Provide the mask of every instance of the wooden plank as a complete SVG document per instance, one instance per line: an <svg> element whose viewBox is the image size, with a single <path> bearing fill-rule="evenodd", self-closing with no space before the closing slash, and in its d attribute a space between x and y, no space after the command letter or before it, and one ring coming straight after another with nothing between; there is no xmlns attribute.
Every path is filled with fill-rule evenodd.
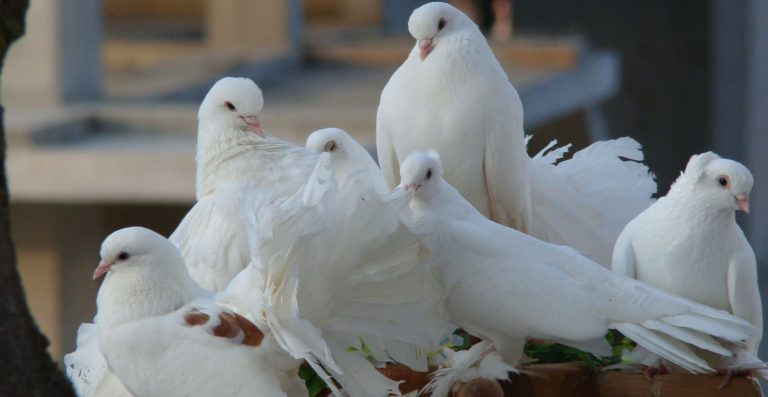
<svg viewBox="0 0 768 397"><path fill-rule="evenodd" d="M648 382L641 373L609 371L598 376L599 392L599 397L646 397L650 396L659 397L693 396L700 397L758 397L762 395L756 382L750 378L742 377L733 378L729 384L721 389L719 387L723 380L723 376L718 376L683 374L673 374L657 375L652 378L652 382Z"/></svg>
<svg viewBox="0 0 768 397"><path fill-rule="evenodd" d="M600 373L579 362L557 364L534 364L521 367L521 374L511 374L508 381L500 382L505 397L675 397L681 396L710 397L760 397L761 393L757 383L752 379L744 377L735 377L726 387L718 388L723 380L722 376L679 374L667 374L654 376L651 382L647 381L642 373L613 371ZM422 388L427 382L427 374L413 371L404 366L391 364L380 371L390 378L405 381L400 390L404 393ZM468 388L459 388L456 396L471 397L481 397L468 392Z"/></svg>
<svg viewBox="0 0 768 397"><path fill-rule="evenodd" d="M573 362L558 364L535 364L522 367L521 373L510 376L510 380L502 383L505 396L526 397L593 397L597 389L594 373L584 363Z"/></svg>

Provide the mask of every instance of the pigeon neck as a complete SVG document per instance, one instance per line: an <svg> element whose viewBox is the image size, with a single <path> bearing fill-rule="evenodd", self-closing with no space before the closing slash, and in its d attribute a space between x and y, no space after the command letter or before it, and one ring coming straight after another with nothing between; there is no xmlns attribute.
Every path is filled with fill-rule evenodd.
<svg viewBox="0 0 768 397"><path fill-rule="evenodd" d="M314 166L318 154L314 152L268 135L264 139L252 133L240 131L231 127L216 128L216 125L202 125L198 127L202 131L217 131L213 138L199 134L196 161L197 165L196 184L196 194L197 200L213 192L221 182L246 181L262 186L268 186L272 189L287 185L282 179L293 170L302 177L304 182Z"/></svg>
<svg viewBox="0 0 768 397"><path fill-rule="evenodd" d="M411 206L416 222L423 220L439 221L443 219L455 220L462 219L476 215L482 216L470 203L466 201L456 189L441 178L437 183L430 187L430 191L424 193L416 196L411 202Z"/></svg>
<svg viewBox="0 0 768 397"><path fill-rule="evenodd" d="M409 56L407 69L414 80L410 86L410 90L416 90L411 94L417 94L421 90L426 96L420 100L432 102L453 99L465 90L467 86L475 86L494 73L486 69L498 65L486 41L479 32L467 31L458 31L435 42L434 50L424 59L420 59L420 52L417 44ZM485 60L490 56L492 63ZM435 95L433 91L440 94Z"/></svg>
<svg viewBox="0 0 768 397"><path fill-rule="evenodd" d="M233 168L237 167L240 158L247 154L257 143L258 137L252 137L245 135L237 129L227 125L207 124L200 122L199 129L196 158L196 198L199 199L214 190L218 182L223 178L239 175Z"/></svg>
<svg viewBox="0 0 768 397"><path fill-rule="evenodd" d="M451 36L437 45L434 52L429 57L435 56L434 62L427 65L433 65L436 71L435 76L442 90L452 86L461 86L460 82L470 85L474 85L479 81L488 81L491 76L503 76L504 83L508 84L507 76L497 61L493 52L485 39L479 31L468 30ZM440 46L444 47L442 52L437 50ZM493 80L493 84L501 83Z"/></svg>

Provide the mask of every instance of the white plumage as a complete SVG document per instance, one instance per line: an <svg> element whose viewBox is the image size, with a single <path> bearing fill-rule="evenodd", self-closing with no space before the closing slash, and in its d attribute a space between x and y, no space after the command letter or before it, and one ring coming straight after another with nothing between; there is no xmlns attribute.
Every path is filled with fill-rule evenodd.
<svg viewBox="0 0 768 397"><path fill-rule="evenodd" d="M661 198L629 223L618 238L613 255L612 271L631 277L695 301L730 312L754 325L759 330L747 342L747 351L739 356L740 364L758 361L756 355L762 335L762 311L757 279L756 259L753 250L735 220L735 210L749 210L749 196L753 183L753 178L749 170L738 162L722 158L711 152L692 156L685 170L675 182L666 196ZM744 357L745 353L752 354L752 359Z"/></svg>
<svg viewBox="0 0 768 397"><path fill-rule="evenodd" d="M508 363L515 365L521 360L525 338L532 337L556 340L578 346L600 341L608 328L615 328L650 350L694 372L711 372L712 368L690 350L686 343L724 355L731 354L707 334L731 341L743 340L754 333L754 327L722 310L713 309L657 289L635 280L617 275L568 248L544 242L486 219L450 185L442 178L442 166L437 155L416 152L401 165L402 181L396 196L410 197L408 221L417 233L424 236L435 257L442 283L449 293L447 307L451 321L469 332L492 342Z"/></svg>
<svg viewBox="0 0 768 397"><path fill-rule="evenodd" d="M445 160L445 178L481 213L492 220L554 243L569 245L607 267L615 240L624 224L651 203L650 197L657 188L644 164L619 160L619 156L639 161L643 159L639 144L630 138L598 143L576 154L573 159L554 166L552 160L560 157L565 149L560 149L548 156L529 157L526 153L523 128L523 109L519 96L476 25L465 15L447 3L430 3L415 10L409 19L409 32L418 41L407 59L393 75L382 92L377 117L377 149L380 166L391 188L400 181L399 164L414 150L436 149Z"/></svg>
<svg viewBox="0 0 768 397"><path fill-rule="evenodd" d="M198 114L197 175L196 196L198 201L182 221L170 238L180 251L194 280L208 290L219 291L226 287L230 280L249 264L250 256L243 220L237 216L241 203L255 194L266 195L264 202L268 205L293 194L304 185L318 159L315 152L265 134L257 117L263 106L263 96L258 86L251 79L226 77L214 84L201 104ZM251 205L247 210L255 212L262 209Z"/></svg>
<svg viewBox="0 0 768 397"><path fill-rule="evenodd" d="M438 369L432 374L431 379L425 389L434 397L450 396L452 391L459 384L467 383L472 380L480 378L495 380L508 380L510 372L519 372L516 368L506 363L490 342L482 341L470 347L469 349L455 352L449 349L444 349L443 354L448 356L443 368Z"/></svg>
<svg viewBox="0 0 768 397"><path fill-rule="evenodd" d="M133 397L118 378L109 369L106 361L99 349L98 342L97 328L95 324L80 324L77 335L77 350L64 356L66 373L73 385L78 396L83 397Z"/></svg>
<svg viewBox="0 0 768 397"><path fill-rule="evenodd" d="M111 370L134 396L199 396L222 395L244 396L261 395L266 396L307 395L296 375L297 362L275 347L270 336L246 319L221 307L189 277L182 259L175 247L163 237L146 229L135 227L116 231L103 242L101 252L102 261L94 274L96 278L109 271L99 291L96 320L98 347Z"/></svg>
<svg viewBox="0 0 768 397"><path fill-rule="evenodd" d="M552 150L555 141L532 158L531 179L533 221L530 234L536 238L556 244L569 246L604 266L609 267L614 244L618 235L629 220L651 204L650 196L656 191L656 185L646 166L639 162L644 158L640 144L628 136L617 139L597 142L575 153L571 159L561 160L570 145ZM619 157L631 160L626 162Z"/></svg>
<svg viewBox="0 0 768 397"><path fill-rule="evenodd" d="M425 371L429 353L439 350L439 340L453 329L443 319L443 292L431 274L431 255L419 239L399 221L395 209L381 199L375 188L367 161L358 162L341 150L329 150L320 154L314 172L303 189L279 204L265 219L257 213L246 217L251 224L269 223L273 234L267 239L258 234L250 234L254 258L259 258L260 263L250 266L235 278L230 286L220 294L220 300L239 308L242 313L266 313L266 323L280 345L294 357L304 359L323 377L333 376L349 395L385 396L399 393L397 382L387 379L375 370L373 363L395 361ZM336 149L345 149L357 144L350 138ZM346 133L332 130L335 140ZM332 383L327 383L338 394Z"/></svg>
<svg viewBox="0 0 768 397"><path fill-rule="evenodd" d="M258 114L262 104L261 93L251 80L226 78L214 85L201 105L199 115L197 196L199 200L171 238L187 261L193 278L217 291L232 281L217 297L217 301L269 330L279 347L297 359L306 359L338 394L328 375L332 374L351 395L382 395L399 394L397 383L382 376L361 353L349 350L364 343L378 362L395 360L419 368L426 368L426 355L437 349L438 340L452 328L441 320L442 296L426 265L431 258L418 239L399 223L395 213L380 197L377 188L383 189L382 178L369 154L344 132L337 129L320 130L307 140L310 148L301 148L253 131L242 123L238 113ZM328 141L333 141L335 150L318 153L314 141L324 150Z"/></svg>

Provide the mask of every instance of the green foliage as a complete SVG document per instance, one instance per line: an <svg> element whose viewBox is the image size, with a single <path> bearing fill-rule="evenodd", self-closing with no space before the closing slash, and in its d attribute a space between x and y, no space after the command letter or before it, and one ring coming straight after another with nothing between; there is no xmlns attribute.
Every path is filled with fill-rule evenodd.
<svg viewBox="0 0 768 397"><path fill-rule="evenodd" d="M632 341L617 331L609 330L604 337L610 345L612 349L612 355L605 357L598 357L590 353L585 352L575 348L556 343L537 341L531 340L527 342L524 352L529 357L535 360L536 363L560 363L574 361L584 362L587 366L591 368L616 364L621 362L624 352L633 349L635 345Z"/></svg>
<svg viewBox="0 0 768 397"><path fill-rule="evenodd" d="M309 365L305 364L300 367L298 374L301 379L305 381L306 386L308 390L308 397L315 397L319 395L323 392L326 387L325 383L319 375L309 366Z"/></svg>
<svg viewBox="0 0 768 397"><path fill-rule="evenodd" d="M584 362L591 368L603 365L604 360L589 353L584 352L578 349L557 343L543 342L530 340L526 344L524 352L529 357L535 360L535 362L540 364L569 362L574 361Z"/></svg>
<svg viewBox="0 0 768 397"><path fill-rule="evenodd" d="M471 335L462 329L456 329L452 335L459 337L448 341L444 346L451 349L455 351L467 350L471 347L472 343ZM462 343L455 343L454 339L455 340L461 338Z"/></svg>
<svg viewBox="0 0 768 397"><path fill-rule="evenodd" d="M360 343L360 347L350 346L345 349L348 352L360 352L361 355L371 362L375 362L376 360L371 351L367 345L362 337L359 337Z"/></svg>
<svg viewBox="0 0 768 397"><path fill-rule="evenodd" d="M622 362L622 357L626 351L630 351L634 349L637 344L622 334L618 331L614 330L609 330L605 336L606 339L612 347L612 351L611 362L607 365L616 364Z"/></svg>
<svg viewBox="0 0 768 397"><path fill-rule="evenodd" d="M626 351L631 351L636 344L616 330L609 330L604 336L612 349L612 356L599 357L575 348L556 343L532 340L527 341L524 351L526 355L540 364L572 362L576 361L583 362L590 368L613 365L622 362L622 357ZM309 366L305 364L299 369L299 375L306 383L309 393L309 397L317 397L326 390L326 385L320 376ZM473 343L473 337L464 330L458 329L453 334L452 338L448 339L442 346L457 351L469 349ZM369 360L374 361L372 352L361 337L360 346L348 346L345 351L352 352L358 352Z"/></svg>

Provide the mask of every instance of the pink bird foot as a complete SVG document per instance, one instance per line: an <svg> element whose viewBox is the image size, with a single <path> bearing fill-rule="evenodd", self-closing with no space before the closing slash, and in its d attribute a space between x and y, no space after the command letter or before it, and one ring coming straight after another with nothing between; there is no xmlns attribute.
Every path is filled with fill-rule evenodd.
<svg viewBox="0 0 768 397"><path fill-rule="evenodd" d="M722 389L726 387L731 381L735 377L746 377L751 376L751 370L741 370L721 369L716 370L717 375L723 376L723 381L719 384L718 389Z"/></svg>

